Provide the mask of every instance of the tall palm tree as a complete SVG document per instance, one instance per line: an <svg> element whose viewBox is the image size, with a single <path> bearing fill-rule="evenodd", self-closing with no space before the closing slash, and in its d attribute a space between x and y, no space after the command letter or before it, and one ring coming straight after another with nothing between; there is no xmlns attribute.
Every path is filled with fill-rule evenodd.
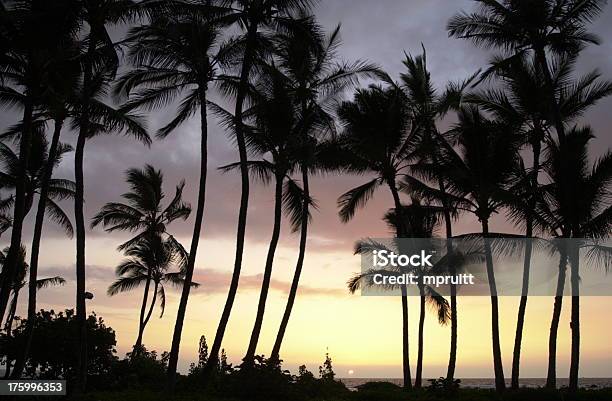
<svg viewBox="0 0 612 401"><path fill-rule="evenodd" d="M107 27L126 22L132 18L138 10L132 0L105 0L97 1L85 0L80 3L79 11L82 23L87 27L84 38L81 61L82 80L78 89L79 98L76 104L73 128L78 131L75 152L75 174L76 190L75 203L76 247L76 314L78 330L79 356L77 366L77 391L85 391L87 372L86 288L85 253L86 240L84 206L84 163L85 147L87 140L95 136L108 133L123 133L134 137L145 144L150 144L149 136L136 116L113 107L104 102L108 94L108 85L115 78L119 63L118 54Z"/></svg>
<svg viewBox="0 0 612 401"><path fill-rule="evenodd" d="M295 270L283 315L270 356L271 360L279 360L280 350L296 297L306 252L310 208L314 205L310 195L309 175L316 166L316 158L317 144L322 138L335 131L333 117L325 110L337 100L344 90L356 84L359 78L373 76L377 71L376 66L360 61L349 63L337 61L337 49L341 44L339 24L326 38L319 24L314 23L314 17L305 17L295 22L297 26L276 35L274 57L286 78L295 102L299 105L298 109L304 122L318 120L318 124L304 124L298 133L302 149L298 156L298 165L301 175L303 194L300 222L294 229L300 232L299 250Z"/></svg>
<svg viewBox="0 0 612 401"><path fill-rule="evenodd" d="M612 153L608 152L590 165L588 157L588 143L594 137L589 127L580 128L574 127L567 135L566 146L562 146L557 142L551 142L546 155L544 169L551 182L542 186L547 203L542 203L536 215L541 216L543 225L558 230L564 237L573 239L565 247L565 253L561 255L567 258L571 267L570 274L570 281L572 288L571 330L572 334L571 348L570 379L569 388L573 391L577 391L578 383L580 341L579 288L579 250L583 238L598 240L609 238L612 225L612 208L606 201L612 193ZM553 320L552 330L558 328L558 321ZM549 385L554 385L554 372L553 370ZM555 311L561 307L555 299ZM558 297L563 294L563 287L557 293ZM579 197L574 195L580 193Z"/></svg>
<svg viewBox="0 0 612 401"><path fill-rule="evenodd" d="M272 233L267 255L256 316L247 351L243 359L245 368L253 365L262 326L273 267L274 257L280 236L283 208L292 219L294 226L301 224L302 208L304 195L298 185L289 177L296 166L296 156L302 145L300 135L302 130L309 130L299 111L299 107L291 96L291 88L286 85L285 77L273 65L261 66L263 71L258 77L258 83L249 95L251 107L244 112L243 129L250 153L262 159L258 160L249 160L248 165L254 176L265 183L274 182L274 216ZM225 171L241 167L239 162L222 167ZM225 118L234 121L233 116L225 112Z"/></svg>
<svg viewBox="0 0 612 401"><path fill-rule="evenodd" d="M17 272L18 255L22 240L23 221L26 209L25 189L30 153L30 144L34 135L33 126L36 113L48 87L48 78L55 52L62 48L78 28L75 18L74 4L70 0L54 2L49 2L38 0L18 0L8 6L2 5L2 15L0 34L0 45L3 49L3 56L1 60L1 82L0 90L3 104L9 107L17 107L23 111L21 122L21 134L19 138L19 173L20 179L16 181L11 236L11 245L5 261L5 276L0 282L0 321L4 318L10 293L9 286Z"/></svg>
<svg viewBox="0 0 612 401"><path fill-rule="evenodd" d="M109 286L107 293L111 296L134 289L144 283L146 290L143 296L137 338L133 353L138 354L142 349L142 340L144 332L159 297L161 311L160 318L162 317L165 309L166 301L164 282L179 288L184 285L185 270L188 258L183 249L172 237L164 238L158 233L152 233L139 241L130 243L125 249L125 255L129 256L116 267L116 274L119 278ZM148 284L153 283L152 300L148 303ZM192 282L191 287L199 287L198 283ZM179 269L174 272L169 271L174 267Z"/></svg>
<svg viewBox="0 0 612 401"><path fill-rule="evenodd" d="M134 92L133 97L124 107L130 109L138 107L150 110L167 105L176 100L181 99L176 116L167 124L157 131L158 138L165 138L199 111L200 119L200 173L197 205L192 238L185 274L185 278L178 309L168 364L168 390L172 391L174 387L182 331L203 222L206 191L208 152L207 92L210 83L218 78L217 71L219 65L228 62L227 55L231 53L232 45L224 46L219 44L221 26L218 22L216 9L211 12L210 3L170 13L155 14L148 24L134 28L129 32L127 41L130 45L129 58L135 68L123 77L116 89L116 93L130 95Z"/></svg>
<svg viewBox="0 0 612 401"><path fill-rule="evenodd" d="M7 317L4 328L8 336L12 336L12 327L16 314L16 310L20 291L27 285L29 285L26 278L28 274L29 267L26 261L26 249L22 245L19 255L19 268L17 276L11 287L12 297ZM35 285L38 290L53 286L63 285L65 281L62 277L57 276L46 278L38 279ZM12 361L6 360L5 376L3 377L8 378L11 374L11 367ZM0 263L4 263L7 254L9 249L5 248L3 252L0 252ZM15 368L18 368L18 361L16 361ZM13 371L12 376L15 376L15 371Z"/></svg>
<svg viewBox="0 0 612 401"><path fill-rule="evenodd" d="M401 226L407 237L416 239L415 242L403 240L408 243L399 242L398 247L403 254L410 254L411 250L427 248L435 250L437 246L433 240L428 244L426 238L433 238L435 228L442 221L444 214L444 208L427 204L422 204L419 199L413 198L410 205L403 206L400 214L395 209L391 209L384 218L391 228ZM420 305L418 332L417 360L414 388L422 388L422 376L424 345L424 326L426 311L426 305L429 304L436 313L439 323L443 325L447 324L451 317L450 305L446 299L438 293L436 289L428 285L421 283L417 285L419 293ZM349 289L353 294L361 286L373 286L371 271L360 275L354 275L348 283ZM438 265L430 268L419 267L413 269L413 273L420 277L433 274L441 269ZM377 245L371 242L359 242L356 247L356 253L361 254L372 251ZM448 257L442 260L442 264L451 257L452 253L447 253Z"/></svg>
<svg viewBox="0 0 612 401"><path fill-rule="evenodd" d="M496 71L496 75L504 86L499 89L491 89L467 95L466 100L476 104L494 115L498 119L517 126L524 137L525 144L531 149L532 159L531 166L524 176L526 187L524 197L517 197L518 204L513 213L520 223L525 226L525 238L532 238L534 231L534 216L539 186L538 178L541 168L541 153L546 141L551 140L548 133L553 121L546 98L547 88L540 70L529 57L517 57ZM583 114L585 110L610 94L612 89L612 83L600 80L596 71L577 79L571 77L575 60L573 57L558 58L551 70L555 92L558 93L559 107L564 125ZM525 245L522 293L519 305L513 355L511 387L519 388L520 356L528 293L532 247L532 241L528 240Z"/></svg>
<svg viewBox="0 0 612 401"><path fill-rule="evenodd" d="M523 56L531 52L543 76L547 91L548 102L551 106L554 127L561 142L566 133L555 92L554 82L550 71L547 53L569 56L575 56L586 44L599 44L598 38L587 31L586 24L592 22L601 12L607 0L554 0L532 1L494 0L475 0L480 6L479 11L471 14L462 13L452 17L447 26L450 36L468 39L478 46L497 48L505 52L502 58L497 59L493 68L505 64L515 58Z"/></svg>
<svg viewBox="0 0 612 401"><path fill-rule="evenodd" d="M126 180L130 186L130 192L121 195L127 203L115 202L107 203L92 220L92 228L102 223L107 232L122 231L136 232L135 236L119 246L118 250L128 250L143 241L148 241L151 254L162 245L158 246L155 238L165 236L169 244L174 244L177 252L182 252L185 259L187 259L187 255L180 244L167 231L168 225L178 219L186 220L191 212L191 206L182 200L182 195L185 184L183 180L176 188L175 194L166 207L161 206L165 196L162 188L163 180L162 172L147 164L143 169L130 168L126 171ZM142 337L147 320L145 316L151 282L155 273L152 269L157 268L154 263L144 264L149 268L145 282L142 307L140 312L138 336L134 346L134 353L138 353L142 348Z"/></svg>
<svg viewBox="0 0 612 401"><path fill-rule="evenodd" d="M518 160L517 150L519 139L513 127L484 117L476 107L471 106L462 108L459 113L459 122L453 130L458 148L458 153L452 147L445 147L440 164L431 171L424 167L421 172L427 175L441 175L448 184L447 193L443 194L440 190L428 187L417 179L409 176L405 177L406 183L412 191L419 193L427 199L437 200L444 199L457 205L457 209L473 213L481 223L485 254L487 274L491 298L491 324L495 383L497 391L503 391L505 387L500 341L498 300L491 245L488 239L490 234L489 221L492 214L497 212L513 198L509 190Z"/></svg>
<svg viewBox="0 0 612 401"><path fill-rule="evenodd" d="M410 121L403 95L395 88L387 89L377 86L370 86L369 89L358 89L352 101L346 101L339 106L337 113L344 130L321 154L322 161L329 168L356 174L374 174L373 178L364 184L350 190L343 194L338 200L340 220L345 223L351 220L358 208L364 207L379 186L387 186L392 196L395 209L401 213L402 208L398 187L398 180L404 175L408 165L405 160L408 150L406 143ZM408 310L407 295L403 286L402 291L402 326L403 384L405 388L412 388L409 359ZM400 224L396 228L396 237L401 238L406 235Z"/></svg>
<svg viewBox="0 0 612 401"><path fill-rule="evenodd" d="M239 155L241 179L241 194L237 228L235 256L233 270L227 297L216 332L204 373L205 377L216 368L224 335L231 313L238 287L242 265L245 240L249 194L249 181L248 156L244 130L242 126L244 108L253 67L258 60L265 59L270 47L268 39L270 32L282 26L288 15L298 11L307 11L315 0L233 0L231 8L232 12L226 16L225 21L236 24L243 32L235 41L242 49L240 56L239 74L235 79L237 86L233 85L231 92L235 97L234 117L236 124L235 137Z"/></svg>
<svg viewBox="0 0 612 401"><path fill-rule="evenodd" d="M399 86L406 97L412 121L411 133L408 140L412 145L408 159L417 163L438 163L439 141L444 141L437 128L437 120L443 118L451 108L458 108L462 100L464 90L474 80L475 75L461 82L454 82L448 83L444 93L438 93L431 80L431 76L427 66L427 60L425 48L423 46L423 53L415 57L407 54L403 63L407 70L400 75L401 80L399 84L394 83L389 76L382 76L389 84ZM449 360L446 377L451 383L454 378L456 363L458 323L456 291L456 285L450 284L451 327ZM447 242L447 253L452 254L452 221L456 213L454 206L445 201L441 204L444 219ZM433 178L442 193L446 193L444 180L440 176ZM454 275L455 266L451 264L449 274Z"/></svg>

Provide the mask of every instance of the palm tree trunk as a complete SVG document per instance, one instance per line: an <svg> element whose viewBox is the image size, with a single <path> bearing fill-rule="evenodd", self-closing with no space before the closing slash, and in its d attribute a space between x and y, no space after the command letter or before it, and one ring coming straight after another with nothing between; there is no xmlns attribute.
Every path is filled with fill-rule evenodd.
<svg viewBox="0 0 612 401"><path fill-rule="evenodd" d="M520 365L520 361L523 331L528 297L531 261L533 241L531 238L533 235L533 217L529 214L526 220L526 231L525 236L527 241L525 250L522 287L522 293L518 310L517 323L513 353L513 357L511 377L511 389L519 389ZM540 138L535 138L532 145L533 151L533 170L530 178L532 190L536 190L538 186L538 175L540 167ZM529 213L533 213L536 201L534 194L531 194L529 202Z"/></svg>
<svg viewBox="0 0 612 401"><path fill-rule="evenodd" d="M456 285L451 283L450 288L451 325L450 351L446 377L447 381L452 382L454 379L456 364L458 329L457 314L457 289ZM448 202L443 201L446 236L446 251L447 255L451 255L453 253L452 240L452 222ZM449 267L449 273L452 277L456 275L456 267L452 262ZM442 194L446 194L443 180L439 180L439 187Z"/></svg>
<svg viewBox="0 0 612 401"><path fill-rule="evenodd" d="M170 393L174 391L181 336L184 322L188 299L192 282L196 256L200 237L204 211L206 190L207 168L207 113L206 82L201 82L199 87L200 105L201 129L201 138L200 149L201 155L200 172L199 189L196 214L195 218L192 238L181 296L179 304L172 342L171 350L169 356L167 374L167 385L166 389Z"/></svg>
<svg viewBox="0 0 612 401"><path fill-rule="evenodd" d="M234 117L236 121L236 141L239 154L241 181L241 195L236 238L236 245L234 266L228 294L211 349L209 357L204 372L204 381L213 370L217 368L220 349L232 309L238 288L242 264L245 240L249 195L249 181L247 161L247 149L242 125L243 106L248 86L248 82L254 56L254 49L258 27L254 24L249 26L244 58L241 69L240 84L236 100Z"/></svg>
<svg viewBox="0 0 612 401"><path fill-rule="evenodd" d="M549 346L548 365L546 385L547 388L556 389L556 354L558 330L562 306L564 289L566 278L567 253L563 245L560 250L560 255L558 271L558 279L550 330L549 341Z"/></svg>
<svg viewBox="0 0 612 401"><path fill-rule="evenodd" d="M19 147L19 164L20 168L19 173L20 179L16 181L15 190L15 198L10 246L3 268L3 278L0 287L0 322L4 321L5 315L9 300L11 290L17 271L17 263L22 241L22 236L23 222L26 211L26 182L30 153L32 133L33 105L28 97L24 106L23 123L23 129L21 135Z"/></svg>
<svg viewBox="0 0 612 401"><path fill-rule="evenodd" d="M155 305L156 301L158 286L158 282L155 282L152 300L147 313L144 317L144 310L146 306L146 302L143 302L143 310L142 308L143 315L139 325L139 331L138 335L137 342L134 347L133 355L135 355L143 350L142 343L144 332L150 318ZM150 286L150 279L149 284Z"/></svg>
<svg viewBox="0 0 612 401"><path fill-rule="evenodd" d="M424 342L424 326L426 309L424 288L421 284L419 287L420 301L420 311L418 331L418 342L417 359L414 388L422 388L422 372L423 364Z"/></svg>
<svg viewBox="0 0 612 401"><path fill-rule="evenodd" d="M54 124L54 130L45 168L38 203L31 249L28 284L28 305L27 320L25 332L26 340L20 356L17 360L12 375L13 378L20 378L27 359L31 345L36 317L37 289L37 284L38 263L42 233L43 230L46 202L48 195L51 177L52 178L54 163L59 145L59 141L64 122L63 118L56 118Z"/></svg>
<svg viewBox="0 0 612 401"><path fill-rule="evenodd" d="M84 209L84 183L83 168L84 150L86 139L88 129L82 126L81 131L78 136L75 152L75 214L76 236L76 313L78 332L78 345L79 354L77 366L77 391L84 392L86 387L87 371L87 342L86 319L86 303L85 294L86 290L85 263L85 232Z"/></svg>
<svg viewBox="0 0 612 401"><path fill-rule="evenodd" d="M401 286L402 310L402 356L403 378L403 387L406 389L412 389L412 384L410 368L409 345L409 336L408 305L407 290L406 286ZM394 200L394 204L398 217L399 223L396 228L396 236L401 239L404 235L403 228L403 223L401 223L401 215L402 207L395 181L395 176L391 179L387 180L390 190Z"/></svg>
<svg viewBox="0 0 612 401"><path fill-rule="evenodd" d="M306 251L308 227L309 197L309 174L306 165L301 165L304 197L302 209L302 222L300 235L299 252L295 270L286 306L271 354L271 358L274 362L279 360L280 350L298 290L300 278Z"/></svg>
<svg viewBox="0 0 612 401"><path fill-rule="evenodd" d="M505 382L503 368L500 342L499 323L499 312L498 299L495 279L491 246L488 240L489 232L488 219L481 219L482 231L484 239L487 274L491 296L491 317L492 339L493 357L496 391L501 392L505 389Z"/></svg>
<svg viewBox="0 0 612 401"><path fill-rule="evenodd" d="M247 351L243 360L247 367L252 365L260 335L265 311L266 302L270 283L273 266L275 252L277 247L280 234L282 215L282 195L283 189L284 173L280 173L276 175L275 195L274 220L273 229L268 251L260 295L258 305L256 317Z"/></svg>
<svg viewBox="0 0 612 401"><path fill-rule="evenodd" d="M159 287L159 282L156 281L154 287L153 297L148 311L146 316L143 322L143 332L150 319L156 303L157 294Z"/></svg>
<svg viewBox="0 0 612 401"><path fill-rule="evenodd" d="M15 317L17 304L19 293L19 291L14 291L14 294L10 305L9 312L7 316L7 319L5 323L5 330L8 336L11 336L13 322Z"/></svg>
<svg viewBox="0 0 612 401"><path fill-rule="evenodd" d="M569 379L569 390L575 393L578 389L580 351L580 298L579 287L580 283L579 270L579 249L577 244L571 244L571 254L572 256L570 260L571 274L572 301L571 308L571 321L570 325L571 329L571 353Z"/></svg>
<svg viewBox="0 0 612 401"><path fill-rule="evenodd" d="M139 319L138 335L135 343L133 349L133 355L140 353L142 346L142 340L144 331L145 321L145 317L146 309L148 301L148 296L150 288L151 278L151 272L152 270L150 266L147 271L147 277L144 290Z"/></svg>

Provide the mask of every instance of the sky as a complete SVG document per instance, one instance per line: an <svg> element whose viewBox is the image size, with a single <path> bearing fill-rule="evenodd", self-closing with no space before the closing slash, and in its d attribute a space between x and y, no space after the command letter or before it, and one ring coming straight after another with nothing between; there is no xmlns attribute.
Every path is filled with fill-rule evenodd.
<svg viewBox="0 0 612 401"><path fill-rule="evenodd" d="M350 369L355 377L401 377L401 303L398 297L363 297L347 293L346 282L359 268L359 258L352 254L354 242L364 237L386 237L391 234L380 218L392 204L391 196L381 190L367 208L358 212L354 220L342 225L337 216L336 199L340 194L364 181L364 177L314 177L311 190L320 207L313 217L300 289L281 352L285 365L292 370L303 363L315 371L329 351L339 377L346 377ZM433 79L440 89L450 80L462 80L486 65L491 53L477 49L470 43L447 37L445 26L450 17L461 10L473 10L472 1L424 0L402 1L326 0L314 10L321 24L330 31L340 22L343 45L339 50L342 60L362 59L377 63L395 78L400 75L404 53L419 54L423 44ZM202 285L191 292L182 339L179 369L184 372L197 358L198 339L204 334L211 344L225 299L233 262L240 184L237 173L221 174L215 168L237 160L237 153L223 130L211 116L209 139L209 177L204 220L194 279ZM150 148L119 136L99 137L88 142L85 155L86 215L89 220L105 202L118 201L127 188L124 179L125 169L151 164L164 172L165 191L170 198L179 180L186 179L185 198L195 206L199 159L199 121L196 116L164 140L156 140ZM252 184L243 272L238 293L223 345L231 362L238 363L245 352L252 327L272 222L273 188ZM87 289L96 296L87 305L116 330L118 355L123 357L135 340L142 289L108 298L105 291L114 278L114 268L123 257L115 248L129 236L120 233L108 234L98 228L87 230ZM457 377L492 377L489 301L487 297L464 297L459 299L459 341ZM609 325L604 318L612 305L612 297L585 297L582 303L582 377L612 377L612 345L608 337ZM60 310L73 307L75 298L74 271L75 244L50 222L45 227L41 256L40 277L61 275L69 281L64 287L39 292L40 307ZM298 238L285 224L275 262L272 283L258 353L269 355L282 314L297 255ZM529 299L523 347L522 374L526 377L545 377L547 340L553 301L550 297L534 297ZM433 313L426 316L424 377L444 376L448 357L450 328L439 326ZM612 6L591 27L602 39L602 45L584 50L578 67L583 73L597 67L604 77L612 77ZM159 351L169 350L180 291L168 288L166 313L160 320L158 308L143 337L147 348ZM503 297L500 302L502 352L507 376L510 372L518 297ZM611 98L600 103L584 117L593 127L598 137L591 143L594 156L609 150L612 140L609 133ZM566 301L559 330L558 367L559 377L567 376L570 350L569 305ZM416 361L418 302L410 302L411 359ZM194 218L172 225L169 229L187 248ZM173 107L149 113L147 122L152 132L172 117ZM465 216L456 224L455 233L477 230L478 222ZM56 175L73 179L71 154L66 156ZM493 230L511 230L503 215L495 216ZM0 126L5 127L15 122L14 113L1 111ZM29 246L33 216L27 222L24 237ZM66 132L62 140L73 144L74 133ZM71 204L63 204L71 214ZM213 92L212 99L223 101ZM7 243L8 234L0 242Z"/></svg>

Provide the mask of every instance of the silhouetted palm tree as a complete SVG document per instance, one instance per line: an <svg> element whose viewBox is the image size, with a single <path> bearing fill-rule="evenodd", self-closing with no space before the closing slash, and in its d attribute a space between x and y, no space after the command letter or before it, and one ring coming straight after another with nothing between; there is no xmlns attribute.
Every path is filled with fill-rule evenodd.
<svg viewBox="0 0 612 401"><path fill-rule="evenodd" d="M591 165L588 160L588 143L594 137L589 127L579 128L574 127L568 134L562 147L559 143L551 142L547 152L544 170L550 179L550 183L543 185L545 203L542 204L536 216L541 216L543 225L556 229L566 238L574 239L566 245L567 258L571 267L570 281L572 288L571 330L572 334L569 389L575 392L578 388L579 355L580 349L579 280L579 249L583 238L598 240L609 238L612 227L612 207L606 201L612 193L612 153L608 152ZM554 385L554 370L550 378L550 385ZM557 299L555 300L555 312L557 307Z"/></svg>
<svg viewBox="0 0 612 401"><path fill-rule="evenodd" d="M231 53L232 44L218 46L221 25L214 19L218 16L216 10L211 9L213 2L188 9L154 15L149 24L131 29L126 42L130 44L129 57L135 69L123 76L115 92L130 95L136 89L134 96L124 107L128 109L139 107L150 110L165 106L176 100L181 99L176 116L156 133L159 138L165 138L199 111L200 119L200 173L197 205L192 238L185 274L185 281L179 304L168 364L168 390L173 391L181 337L201 232L203 222L206 190L208 151L207 91L211 82L217 79L217 68L228 61L225 57Z"/></svg>
<svg viewBox="0 0 612 401"><path fill-rule="evenodd" d="M541 167L541 149L545 142L552 139L547 135L553 120L547 98L545 81L539 68L527 57L517 57L496 71L497 76L503 84L502 88L478 92L467 96L466 100L474 103L511 125L519 127L525 143L531 148L532 158L531 167L525 171L523 179L524 194L516 197L517 204L512 214L525 229L525 237L532 238L534 229L533 214L535 213L539 183L538 178ZM558 95L559 107L564 125L583 114L586 109L611 93L612 83L600 80L598 72L593 72L578 79L573 79L572 75L575 58L570 57L558 58L551 71L555 91ZM529 284L532 247L532 241L526 241L525 248L522 294L519 306L513 356L511 387L517 389L519 385L520 355Z"/></svg>
<svg viewBox="0 0 612 401"><path fill-rule="evenodd" d="M1 61L0 91L2 104L8 107L17 107L23 111L19 141L19 178L15 184L15 191L10 248L5 260L5 276L0 283L0 321L4 318L10 293L9 286L17 270L17 259L22 240L23 221L26 209L25 187L29 160L30 145L33 135L33 125L37 109L42 102L49 82L47 75L53 63L49 62L57 51L67 42L78 28L75 18L74 2L70 1L47 2L40 0L18 0L7 6L3 4L1 9L3 17L1 21L0 40L4 52Z"/></svg>
<svg viewBox="0 0 612 401"><path fill-rule="evenodd" d="M283 207L295 226L301 225L302 208L304 195L300 187L289 177L296 167L296 157L302 146L301 130L310 131L300 114L299 106L291 96L291 88L287 87L285 77L273 66L261 66L264 72L258 75L258 83L248 97L253 106L244 111L243 131L250 153L262 159L247 162L253 176L265 183L274 182L274 219L272 233L267 255L255 322L252 331L243 366L248 368L253 364L262 326L273 267L274 257L280 235ZM220 168L225 171L241 167L239 162ZM230 124L234 119L229 113L219 110Z"/></svg>
<svg viewBox="0 0 612 401"><path fill-rule="evenodd" d="M367 89L358 89L352 101L343 102L339 107L337 113L344 130L328 147L329 149L320 155L329 168L351 173L372 173L376 176L366 183L344 193L338 200L340 220L345 223L352 219L357 209L365 206L379 186L384 185L388 187L393 198L395 210L401 210L402 206L398 189L398 179L404 175L408 164L405 160L408 150L406 139L410 122L404 97L398 89L384 89L378 86L371 86ZM403 385L407 388L412 388L409 359L408 314L407 297L403 286L402 291L402 309ZM401 238L406 235L400 224L396 228L396 237Z"/></svg>
<svg viewBox="0 0 612 401"><path fill-rule="evenodd" d="M236 124L235 137L240 161L241 183L241 194L237 228L235 257L232 275L227 297L210 351L210 355L204 371L205 377L218 366L218 358L225 332L231 313L238 287L243 257L247 218L249 194L249 172L247 164L248 157L246 143L242 125L244 108L253 66L258 60L265 59L271 48L269 44L269 32L281 27L289 14L300 11L306 12L314 0L236 0L232 2L232 11L224 20L235 24L242 30L243 34L236 38L236 42L242 50L240 54L239 73L233 80L236 85L231 85L228 92L235 96L235 108L233 113Z"/></svg>
<svg viewBox="0 0 612 401"><path fill-rule="evenodd" d="M79 11L82 23L86 26L81 59L82 69L82 77L79 89L79 100L75 108L74 128L78 130L75 152L75 176L76 188L75 205L76 245L76 314L79 331L78 341L79 345L79 355L77 367L77 391L84 391L87 377L86 298L84 190L84 176L83 171L86 140L95 136L108 133L122 133L132 136L146 144L150 144L150 138L136 116L115 108L105 103L109 83L115 78L119 63L116 47L107 29L110 26L126 22L137 12L134 1L129 0L81 1Z"/></svg>
<svg viewBox="0 0 612 401"><path fill-rule="evenodd" d="M401 74L401 83L395 84L388 75L382 78L390 84L399 86L405 95L410 112L412 123L411 132L408 140L411 145L411 151L407 157L411 162L438 164L440 146L438 142L446 140L440 135L436 125L437 120L443 118L451 108L458 108L462 100L462 95L467 86L472 82L475 76L458 83L449 82L443 93L438 93L431 80L431 76L427 66L426 52L423 47L423 53L415 57L407 54L403 63L407 71ZM450 284L451 327L449 360L446 378L451 382L454 378L456 362L458 322L456 292L456 285ZM446 237L452 239L452 221L457 212L453 205L445 201L441 204L445 223ZM446 193L445 184L442 177L433 177L441 192ZM452 252L451 240L447 240L447 254ZM454 265L450 265L449 275L455 275Z"/></svg>
<svg viewBox="0 0 612 401"><path fill-rule="evenodd" d="M12 326L15 318L19 294L22 288L29 284L26 279L28 273L29 267L26 261L26 249L22 246L19 253L18 274L11 287L12 297L4 328L8 336L12 336ZM56 276L37 280L35 284L36 289L38 290L52 286L64 285L65 281L62 277ZM5 378L8 378L11 373L11 369L12 361L8 360L7 359L5 369ZM3 252L0 252L0 263L4 264L5 259L9 249L5 248ZM17 374L13 371L12 375L14 376ZM17 363L14 367L17 368Z"/></svg>
<svg viewBox="0 0 612 401"><path fill-rule="evenodd" d="M270 356L271 360L279 360L280 350L298 290L301 273L305 257L310 216L310 208L313 204L310 195L309 175L311 170L316 168L316 159L317 145L321 138L335 131L333 118L326 110L346 89L355 85L360 77L371 77L377 70L376 66L360 61L349 63L336 61L338 48L340 44L340 26L338 26L326 37L312 16L295 21L297 26L285 32L279 33L275 39L275 51L274 55L279 67L285 76L303 121L302 126L298 133L301 144L298 159L298 164L301 175L303 194L300 222L293 230L300 232L299 253L285 309ZM306 121L319 121L315 126Z"/></svg>
<svg viewBox="0 0 612 401"><path fill-rule="evenodd" d="M127 181L130 186L130 191L122 195L127 203L114 202L105 204L101 210L92 220L92 228L102 223L107 232L122 231L137 232L135 236L119 246L118 250L139 249L136 245L146 240L152 253L163 245L157 245L157 237L164 238L170 244L175 244L176 252L183 253L183 257L187 260L187 253L179 243L168 233L167 226L177 219L187 220L192 208L182 200L182 195L185 184L183 180L176 188L175 194L166 207L161 206L166 194L163 191L163 176L161 171L156 169L150 165L146 165L143 170L134 168L128 169L126 173ZM141 351L142 345L142 337L147 319L145 315L151 281L155 273L152 269L158 267L153 263L146 264L149 269L145 282L142 307L140 312L138 336L134 346L134 355ZM142 254L131 255L138 256Z"/></svg>
<svg viewBox="0 0 612 401"><path fill-rule="evenodd" d="M438 200L444 199L457 205L457 209L473 213L481 223L483 237L488 281L491 295L491 316L493 355L496 389L501 392L505 387L499 332L499 319L498 302L491 246L489 239L489 218L512 199L513 195L509 190L519 158L517 152L520 138L514 131L514 127L485 118L476 107L464 107L459 113L459 122L453 130L458 148L458 153L450 147L445 147L440 164L425 173L435 176L440 174L448 184L447 193L443 194L439 189L430 188L417 179L408 176L404 177L410 190L419 193L427 199Z"/></svg>
<svg viewBox="0 0 612 401"><path fill-rule="evenodd" d="M498 48L504 52L503 56L494 60L494 69L528 53L532 53L544 79L547 91L548 102L551 106L553 121L559 139L562 143L565 131L561 112L555 94L555 88L549 65L547 53L566 56L574 56L587 44L599 44L598 38L586 30L586 25L600 14L607 0L553 0L531 1L495 0L475 0L480 6L479 11L471 14L463 13L454 16L449 22L447 28L451 36L468 39L478 46Z"/></svg>
<svg viewBox="0 0 612 401"><path fill-rule="evenodd" d="M116 269L116 274L119 278L109 286L107 293L111 296L134 289L144 283L146 291L143 295L137 338L132 356L142 351L142 340L144 331L154 309L158 296L161 310L160 319L165 311L166 299L164 283L168 283L181 289L184 284L184 277L188 256L181 245L173 237L163 238L160 233L155 232L143 237L139 241L130 243L125 249L125 254L128 258L121 262ZM153 283L153 296L148 306L148 299L149 285ZM191 287L198 287L198 283L192 282ZM176 272L169 271L174 267L178 268Z"/></svg>

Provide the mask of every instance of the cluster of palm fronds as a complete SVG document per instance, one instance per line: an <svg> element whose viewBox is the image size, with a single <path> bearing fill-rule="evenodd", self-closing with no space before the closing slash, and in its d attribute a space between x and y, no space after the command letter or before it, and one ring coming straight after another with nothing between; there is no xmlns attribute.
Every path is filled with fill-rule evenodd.
<svg viewBox="0 0 612 401"><path fill-rule="evenodd" d="M128 134L146 145L153 141L144 125L147 114L161 108L176 107L174 117L154 133L159 140L175 133L182 124L200 114L200 171L192 238L188 252L167 229L174 220L188 218L192 207L182 199L183 182L165 207L161 172L151 166L126 172L130 190L121 202L108 203L93 219L92 226L103 225L107 231L127 231L136 235L118 247L127 257L117 268L118 279L108 289L109 296L144 285L135 353L142 349L143 333L159 298L162 314L165 306L164 282L179 286L181 293L168 363L168 389L174 388L182 329L193 276L201 229L205 223L208 158L208 116L214 114L236 146L238 162L220 168L224 171L239 170L241 183L234 266L228 294L204 372L204 378L216 367L240 280L249 205L250 180L274 185L274 221L256 316L243 368L254 364L284 214L300 237L299 252L288 300L270 359L277 361L297 292L306 251L309 222L316 203L310 193L309 178L315 173L367 175L371 180L339 197L340 219L347 223L380 187L388 187L395 203L385 218L399 238L429 238L444 223L446 237L452 238L455 218L470 212L481 222L483 238L500 235L488 227L491 216L504 210L529 239L537 234L552 238L608 238L611 224L610 193L612 158L609 153L590 165L587 146L594 134L588 126L578 126L578 120L589 107L612 92L612 85L594 72L577 78L573 67L584 45L598 41L585 27L600 11L605 1L549 0L534 2L478 0L482 8L475 14L461 14L449 21L448 33L500 51L485 72L448 85L441 94L433 86L424 54L405 57L405 71L398 82L374 65L363 61L345 62L338 60L339 26L327 35L312 14L312 0L19 0L3 2L0 10L1 72L0 102L23 112L20 121L8 130L0 147L1 183L8 197L0 202L0 228L11 229L0 282L0 320L13 315L19 288L25 286L25 256L22 246L23 221L38 198L30 256L27 338L34 334L40 244L45 214L64 227L68 235L76 234L76 313L79 329L78 385L85 388L87 373L86 298L86 235L84 159L87 140L101 134ZM450 303L431 288L421 288L421 310L416 385L421 386L425 303L432 304L441 323L451 322L451 346L447 379L454 380L458 326L456 290L452 285ZM497 389L504 389L492 251L485 245L485 257L491 293L493 353ZM54 178L54 169L70 147L59 142L66 127L75 132L74 181ZM512 378L512 386L518 386L520 349L526 304L531 250L525 248L525 289L520 306ZM572 298L572 363L570 387L577 388L579 340L579 297ZM402 295L404 382L411 387L407 318L408 298ZM560 250L560 278L570 264L573 288L578 285L578 260L574 249ZM337 102L363 78L378 81L367 88L357 89L351 101ZM551 335L550 385L555 386L556 329ZM20 378L29 350L29 339L10 375ZM234 102L232 112L209 100L211 90ZM74 227L57 202L67 199L74 201ZM459 120L448 132L440 132L437 125L451 112ZM129 28L125 36L116 42L110 29L118 24ZM353 291L361 285L359 276L349 283ZM555 312L560 311L561 297L556 297ZM410 205L402 202L403 193L411 199Z"/></svg>

